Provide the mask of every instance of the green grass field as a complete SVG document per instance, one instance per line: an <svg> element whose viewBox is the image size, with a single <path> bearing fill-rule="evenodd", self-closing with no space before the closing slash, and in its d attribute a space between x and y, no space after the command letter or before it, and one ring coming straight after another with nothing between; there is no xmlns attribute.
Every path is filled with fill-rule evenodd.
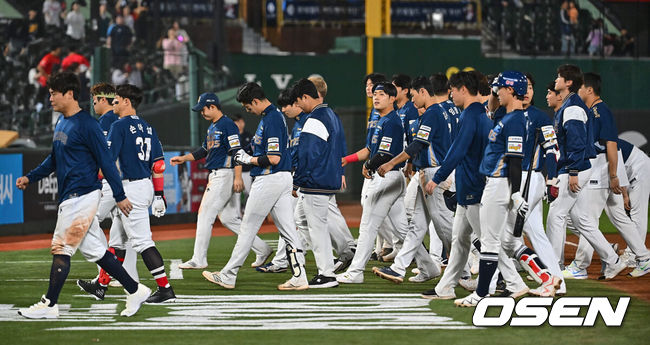
<svg viewBox="0 0 650 345"><path fill-rule="evenodd" d="M0 287L0 332L3 344L88 344L92 343L133 344L391 344L451 343L520 344L536 343L589 344L605 343L646 344L650 335L650 304L633 297L622 327L606 327L599 317L595 327L578 328L570 327L510 327L475 329L471 323L473 309L456 308L451 301L426 301L417 294L434 286L437 279L423 284L405 283L396 286L369 273L372 266L382 264L372 261L368 264L364 284L341 286L337 288L296 292L279 292L274 287L288 278L288 273L261 274L249 267L252 254L240 272L236 290L227 291L206 281L199 271L183 271L184 280L170 280L179 298L176 303L161 305L146 305L132 318L121 318L118 313L124 308L124 294L120 288L110 288L106 300L99 302L83 294L75 284L76 279L96 276L96 266L84 261L79 252L73 257L71 272L59 300L62 317L57 321L26 320L16 314L16 308L33 305L47 290L51 256L46 249L0 253ZM606 296L615 302L623 294L591 279L590 281L569 281L569 296ZM212 239L209 255L211 270L218 270L226 263L236 237L218 237ZM171 259L189 259L194 239L158 242L158 246L168 265ZM139 261L138 268L142 282L151 287L156 286L143 264ZM310 253L307 258L307 269L310 277L316 272L313 257ZM265 240L277 240L277 234L262 235ZM459 288L456 296L469 294Z"/></svg>

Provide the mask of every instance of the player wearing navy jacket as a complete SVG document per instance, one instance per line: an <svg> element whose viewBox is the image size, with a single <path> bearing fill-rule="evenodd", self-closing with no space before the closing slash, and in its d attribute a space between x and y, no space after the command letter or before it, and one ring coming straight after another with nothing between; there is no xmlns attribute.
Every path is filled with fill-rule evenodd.
<svg viewBox="0 0 650 345"><path fill-rule="evenodd" d="M241 103L247 111L262 116L252 143L253 157L241 150L236 153L235 160L238 164L252 164L251 176L255 177L245 209L240 232L230 259L221 271L212 272L204 271L203 276L209 281L228 289L234 289L238 271L250 252L255 236L269 212L286 244L287 254L293 278L278 286L278 290L303 290L309 288L304 265L304 255L300 238L296 230L293 218L291 194L292 188L291 159L288 147L289 139L285 118L267 98L259 85L251 82L240 87L237 94L237 101Z"/></svg>
<svg viewBox="0 0 650 345"><path fill-rule="evenodd" d="M147 299L147 303L161 303L175 300L176 296L166 276L163 258L157 249L152 239L149 217L149 206L151 206L153 215L157 217L164 216L166 209L166 202L164 198L164 181L163 174L165 167L162 146L154 129L145 121L136 115L136 110L143 98L142 91L134 85L126 84L117 87L113 105L114 111L120 118L112 124L107 138L112 159L118 162L121 171L125 192L133 204L133 209L130 214L119 213L114 219L114 226L119 226L118 239L110 239L117 249L125 250L126 241L129 240L134 250L141 255L145 265L155 279L158 289ZM95 290L90 290L83 289L92 294Z"/></svg>
<svg viewBox="0 0 650 345"><path fill-rule="evenodd" d="M402 122L405 134L405 145L408 145L413 140L410 132L411 125L418 120L419 116L417 109L411 100L410 92L410 88L412 80L408 75L401 74L397 74L392 77L392 84L397 88L396 105L396 111Z"/></svg>
<svg viewBox="0 0 650 345"><path fill-rule="evenodd" d="M87 260L94 262L104 269L122 284L127 292L126 308L120 314L124 316L134 315L150 294L150 289L134 281L123 268L112 253L108 252L104 235L99 226L96 216L97 208L99 203L101 183L98 179L98 168L101 168L113 191L113 196L122 213L129 214L133 206L126 197L115 164L111 159L106 142L98 123L91 115L79 107L78 100L80 89L79 79L72 73L60 73L49 77L48 86L53 110L63 114L57 122L54 133L52 151L38 167L16 180L16 186L23 191L30 183L34 183L56 171L58 186L59 204L56 227L53 235L51 252L53 256L48 291L39 302L27 308L19 308L18 313L27 318L58 318L59 312L57 303L59 295L70 270L70 257L79 249Z"/></svg>
<svg viewBox="0 0 650 345"><path fill-rule="evenodd" d="M412 222L414 226L407 236L401 250L396 257L393 265L379 269L375 271L380 277L394 281L402 281L406 270L413 258L429 228L429 223L433 222L434 228L444 247L448 253L450 249L453 212L446 207L442 190L429 197L424 196L422 180L432 178L450 147L450 137L448 124L441 107L437 104L447 99L446 85L444 95L437 95L433 84L429 78L421 76L414 79L412 86L412 94L415 107L426 109L419 121L419 128L413 142L401 153L379 168L378 172L380 176L393 169L412 156L413 164L419 172L420 185L417 192ZM440 274L440 263L438 263L433 275L425 273L421 269L418 277L410 280L414 282L423 282L433 278Z"/></svg>
<svg viewBox="0 0 650 345"><path fill-rule="evenodd" d="M206 159L204 168L209 170L208 181L198 212L196 234L192 259L179 265L180 269L201 269L208 266L207 254L214 222L218 214L222 224L235 234L239 234L241 223L240 205L239 204L240 194L244 187L242 176L242 165L235 166L233 159L234 154L242 148L239 135L239 129L231 119L223 114L218 96L213 93L203 93L192 110L201 114L203 118L211 122L202 146L193 152L185 155L172 157L170 161L172 166L195 160ZM273 250L263 241L256 236L253 243L253 250L256 254L256 261L252 264L256 267L263 264Z"/></svg>
<svg viewBox="0 0 650 345"><path fill-rule="evenodd" d="M375 171L379 166L402 152L404 131L401 120L393 108L396 92L395 86L387 82L375 84L373 94L373 105L379 111L381 116L369 147L370 159L365 162L362 171L363 176L370 181L367 198L363 210L356 252L351 264L347 271L337 276L338 281L344 283L362 283L364 278L363 274L365 266L370 258L374 242L379 228L387 217L395 226L396 230L393 234L402 241L412 226L407 222L404 206L403 194L405 190L405 181L399 169L403 166L403 162L396 165L382 176L377 175ZM434 265L424 246L420 245L417 249L416 261L424 274L435 276L440 273L439 268Z"/></svg>
<svg viewBox="0 0 650 345"><path fill-rule="evenodd" d="M562 261L564 245L567 217L570 213L572 223L598 253L601 259L607 266L604 276L605 279L611 279L618 275L626 266L598 229L598 221L593 225L593 217L587 216L593 213L589 206L590 202L586 197L588 193L583 192L592 174L591 165L589 160L592 156L591 151L595 152L592 136L592 126L589 115L590 111L580 97L576 94L584 82L580 68L574 65L563 65L558 68L558 73L555 83L555 89L563 99L562 105L555 115L554 123L560 152L560 157L558 163L558 181L550 186L558 188L558 196L550 205L547 220L547 235L555 251L556 256ZM558 263L562 266L563 262Z"/></svg>
<svg viewBox="0 0 650 345"><path fill-rule="evenodd" d="M585 198L588 213L580 216L592 218L585 222L589 227L598 227L600 215L606 206L620 212L608 213L610 220L614 223L638 262L648 270L637 270L642 275L650 271L650 253L639 236L635 224L624 212L624 201L621 193L629 184L626 174L622 155L617 146L618 133L612 112L600 96L601 92L601 77L595 73L584 73L584 83L578 91L578 94L588 107L593 116L594 147L598 154L596 158L592 159L592 174L586 187L576 204L581 205L581 199ZM567 278L586 277L586 268L590 265L594 249L581 236L574 261L563 272Z"/></svg>
<svg viewBox="0 0 650 345"><path fill-rule="evenodd" d="M292 99L309 117L305 122L299 138L300 142L297 148L297 161L293 179L294 187L298 187L301 193L299 203L304 211L304 215L312 248L319 273L309 283L309 288L326 288L338 286L334 272L334 262L330 237L328 229L328 213L329 205L335 194L341 189L343 172L340 161L345 152L345 137L340 119L327 105L322 103L315 85L307 79L301 79L292 88Z"/></svg>
<svg viewBox="0 0 650 345"><path fill-rule="evenodd" d="M436 299L452 299L456 298L454 290L462 276L466 266L471 245L472 231L479 237L481 233L479 212L481 199L486 179L478 172L492 123L486 114L485 107L481 104L478 92L482 84L487 84L485 77L477 71L455 73L450 79L449 83L455 105L463 109L459 117L457 138L452 144L449 151L437 172L426 184L426 194L431 195L439 184L445 181L455 171L455 180L458 204L456 211L452 232L452 241L447 268L435 288L422 293L423 298Z"/></svg>

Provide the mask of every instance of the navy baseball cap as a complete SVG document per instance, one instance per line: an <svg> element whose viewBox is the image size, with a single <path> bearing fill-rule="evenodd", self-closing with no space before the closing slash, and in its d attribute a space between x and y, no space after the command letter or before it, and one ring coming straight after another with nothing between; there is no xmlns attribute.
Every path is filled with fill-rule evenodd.
<svg viewBox="0 0 650 345"><path fill-rule="evenodd" d="M216 94L212 93L203 93L199 98L197 104L191 108L193 109L192 110L196 112L200 112L203 108L204 107L208 105L219 105L220 103L219 99Z"/></svg>

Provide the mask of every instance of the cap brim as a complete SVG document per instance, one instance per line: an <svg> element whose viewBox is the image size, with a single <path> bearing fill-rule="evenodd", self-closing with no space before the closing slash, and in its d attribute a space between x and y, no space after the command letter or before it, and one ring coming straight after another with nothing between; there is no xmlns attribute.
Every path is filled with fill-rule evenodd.
<svg viewBox="0 0 650 345"><path fill-rule="evenodd" d="M200 104L196 104L194 107L190 108L192 109L192 111L196 112L200 112L202 110L203 106L199 103Z"/></svg>

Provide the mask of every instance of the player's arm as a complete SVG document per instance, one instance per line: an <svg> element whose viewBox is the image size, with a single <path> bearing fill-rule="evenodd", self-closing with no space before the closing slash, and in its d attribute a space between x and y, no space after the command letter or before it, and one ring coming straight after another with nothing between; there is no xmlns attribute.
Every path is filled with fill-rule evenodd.
<svg viewBox="0 0 650 345"><path fill-rule="evenodd" d="M36 182L45 177L50 175L56 168L56 163L53 148L52 151L43 161L40 165L31 171L25 176L19 177L16 181L16 185L18 189L25 190L28 184L31 183Z"/></svg>
<svg viewBox="0 0 650 345"><path fill-rule="evenodd" d="M121 147L121 143L122 139L116 133L120 132L116 129L115 122L111 127L107 140L104 136L97 122L89 122L91 127L88 131L87 140L87 145L97 161L104 177L112 189L113 195L118 207L127 217L133 208L130 202L126 197L122 184L121 178L115 162L117 154L112 152L115 146ZM111 149L106 145L111 145Z"/></svg>
<svg viewBox="0 0 650 345"><path fill-rule="evenodd" d="M524 155L524 143L525 129L523 125L510 128L504 128L504 136L507 132L506 139L505 157L508 161L508 179L511 190L511 199L513 202L513 207L519 216L525 217L528 210L528 205L520 190L522 173L522 162Z"/></svg>
<svg viewBox="0 0 650 345"><path fill-rule="evenodd" d="M233 124L229 128L229 132L227 137L225 145L229 148L228 153L234 161L234 156L238 151L242 149L241 144L238 127ZM233 190L236 194L240 192L244 189L244 185L242 177L242 165L235 165L234 170Z"/></svg>
<svg viewBox="0 0 650 345"><path fill-rule="evenodd" d="M578 166L584 161L587 147L587 145L591 145L594 143L587 143L587 133L586 129L587 115L583 109L577 106L572 106L564 109L563 120L563 126L566 132L567 137L565 147L567 164L567 168L569 172L569 188L574 193L580 190L578 178L579 171Z"/></svg>
<svg viewBox="0 0 650 345"><path fill-rule="evenodd" d="M328 141L330 134L326 126L317 118L311 117L304 124L300 137L300 143L297 152L298 158L297 169L294 175L294 186L301 187L306 179L310 179L314 168L318 166L323 156L323 152L327 149Z"/></svg>
<svg viewBox="0 0 650 345"><path fill-rule="evenodd" d="M608 168L610 184L610 188L615 194L619 194L622 192L617 174L618 164L618 145L616 141L607 141L606 146L606 155L608 162Z"/></svg>
<svg viewBox="0 0 650 345"><path fill-rule="evenodd" d="M343 167L350 163L355 162L366 160L370 155L370 151L368 147L365 147L352 154L342 157L342 167Z"/></svg>
<svg viewBox="0 0 650 345"><path fill-rule="evenodd" d="M180 156L175 156L170 159L170 165L175 166L181 164L188 161L194 161L199 160L206 157L208 153L207 146L206 142L204 141L201 147L194 151L184 155Z"/></svg>

